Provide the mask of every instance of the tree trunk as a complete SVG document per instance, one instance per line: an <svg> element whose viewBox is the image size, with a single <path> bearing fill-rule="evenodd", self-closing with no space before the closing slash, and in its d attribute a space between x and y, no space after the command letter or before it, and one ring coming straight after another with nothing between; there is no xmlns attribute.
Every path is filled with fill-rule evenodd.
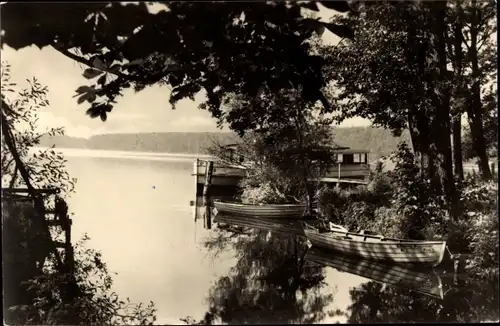
<svg viewBox="0 0 500 326"><path fill-rule="evenodd" d="M407 115L408 125L414 151L420 163L420 169L429 181L431 188L428 195L442 195L442 190L441 180L436 170L435 149L432 145L433 140L431 136L431 120L426 108L415 106L410 109ZM427 97L425 86L425 76L427 76L427 63L429 52L428 38L424 38L416 31L421 28L417 22L413 21L408 24L407 34L408 32L408 40L406 56L409 65L415 65L417 69L415 80L420 81L415 84L417 94L423 98ZM414 101L411 97L408 102Z"/></svg>
<svg viewBox="0 0 500 326"><path fill-rule="evenodd" d="M299 116L300 118L300 112L297 112L297 116L295 118L295 123L299 144L301 167L302 177L306 193L307 208L305 214L308 215L312 214L313 210L313 199L312 201L313 196L310 187L308 179L308 169L303 150L303 146L302 131L300 125Z"/></svg>
<svg viewBox="0 0 500 326"><path fill-rule="evenodd" d="M456 79L456 83L454 91L454 97L455 103L453 111L452 126L454 170L455 176L459 181L462 181L464 177L463 167L462 146L461 140L462 136L461 118L463 110L463 102L462 100L464 95L463 74L463 52L462 48L463 42L462 32L464 21L463 9L461 5L461 1L456 1L456 19L453 32L454 40L453 48L454 54L452 58L452 64Z"/></svg>
<svg viewBox="0 0 500 326"><path fill-rule="evenodd" d="M461 115L457 114L453 119L452 126L453 147L454 169L455 177L460 181L464 180L462 149L461 136L462 127L461 126Z"/></svg>
<svg viewBox="0 0 500 326"><path fill-rule="evenodd" d="M443 187L437 171L435 155L430 136L430 125L431 121L425 112L415 112L408 115L408 122L413 148L420 164L420 169L422 172L430 181L431 190L429 191L429 195L441 195L443 192Z"/></svg>
<svg viewBox="0 0 500 326"><path fill-rule="evenodd" d="M488 157L486 147L486 141L484 136L483 119L483 109L481 101L481 93L479 77L480 74L478 60L478 28L479 20L477 7L475 6L476 1L472 0L472 19L470 31L471 36L471 45L469 50L471 63L471 71L473 82L470 92L469 91L470 96L469 105L467 107L467 112L474 148L477 154L479 161L479 167L483 180L491 180L492 176L488 161Z"/></svg>
<svg viewBox="0 0 500 326"><path fill-rule="evenodd" d="M486 147L486 141L484 135L484 130L482 120L482 114L476 114L477 111L481 106L480 100L474 99L470 102L472 102L471 107L467 109L468 120L471 132L471 136L473 143L474 149L477 155L478 159L478 166L482 176L483 180L491 180L492 178L491 170L490 170L488 158ZM473 97L476 95L472 94L470 95Z"/></svg>
<svg viewBox="0 0 500 326"><path fill-rule="evenodd" d="M430 89L434 90L431 95L432 97L432 105L435 111L435 118L432 122L432 131L431 136L435 142L437 158L439 163L439 172L444 188L445 197L448 204L450 215L454 220L458 220L460 213L459 199L454 180L451 144L450 101L450 95L448 83L449 80L447 68L446 43L446 1L440 1L429 4L433 7L434 24L431 39L431 43L433 43L434 61L435 68L433 69L435 78L430 81Z"/></svg>

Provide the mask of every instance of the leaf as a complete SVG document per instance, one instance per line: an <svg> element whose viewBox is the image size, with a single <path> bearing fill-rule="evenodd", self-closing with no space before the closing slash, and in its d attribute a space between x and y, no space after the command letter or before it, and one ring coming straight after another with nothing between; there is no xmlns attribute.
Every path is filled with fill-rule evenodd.
<svg viewBox="0 0 500 326"><path fill-rule="evenodd" d="M348 12L351 10L349 5L348 2L349 1L319 1L323 6L329 9L337 11L343 13Z"/></svg>
<svg viewBox="0 0 500 326"><path fill-rule="evenodd" d="M95 101L96 100L96 96L95 92L91 92L87 93L87 102L91 103Z"/></svg>
<svg viewBox="0 0 500 326"><path fill-rule="evenodd" d="M107 119L107 115L105 111L101 111L100 113L100 117L103 122L105 122Z"/></svg>
<svg viewBox="0 0 500 326"><path fill-rule="evenodd" d="M76 93L80 94L90 92L95 90L92 87L88 86L80 86L80 87L76 89Z"/></svg>
<svg viewBox="0 0 500 326"><path fill-rule="evenodd" d="M106 74L105 74L100 77L99 78L97 81L98 84L100 85L104 85L106 81Z"/></svg>
<svg viewBox="0 0 500 326"><path fill-rule="evenodd" d="M107 67L104 62L100 59L96 57L93 61L92 63L94 67L100 70L106 70L107 68Z"/></svg>
<svg viewBox="0 0 500 326"><path fill-rule="evenodd" d="M84 70L83 76L87 79L92 79L102 74L103 72L99 70L92 68L88 68Z"/></svg>
<svg viewBox="0 0 500 326"><path fill-rule="evenodd" d="M88 109L87 108L86 114L90 116L91 118L95 118L99 116L100 116L100 111L98 107L92 107Z"/></svg>
<svg viewBox="0 0 500 326"><path fill-rule="evenodd" d="M318 35L318 36L322 36L325 30L325 26L323 24L319 24L316 28L315 30Z"/></svg>
<svg viewBox="0 0 500 326"><path fill-rule="evenodd" d="M109 69L109 71L114 73L118 73L120 69L121 66L122 68L122 65L117 63L118 64L113 64Z"/></svg>
<svg viewBox="0 0 500 326"><path fill-rule="evenodd" d="M144 63L144 59L140 58L138 59L136 59L130 62L123 65L124 66L126 67L136 65L142 65Z"/></svg>
<svg viewBox="0 0 500 326"><path fill-rule="evenodd" d="M319 9L315 1L309 1L306 3L299 4L300 7L306 8L310 10L318 12L319 10Z"/></svg>
<svg viewBox="0 0 500 326"><path fill-rule="evenodd" d="M77 103L77 104L81 104L82 103L87 99L88 95L88 93L86 93L84 94L78 98Z"/></svg>

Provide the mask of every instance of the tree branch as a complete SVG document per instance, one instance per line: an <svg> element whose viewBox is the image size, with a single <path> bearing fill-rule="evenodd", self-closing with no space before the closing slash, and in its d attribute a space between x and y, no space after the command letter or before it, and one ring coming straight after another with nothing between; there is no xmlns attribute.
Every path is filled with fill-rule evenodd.
<svg viewBox="0 0 500 326"><path fill-rule="evenodd" d="M462 43L465 44L465 45L468 51L469 49L470 51L470 47L468 43L471 40L464 35L466 34L462 32L462 36L463 40L467 41Z"/></svg>
<svg viewBox="0 0 500 326"><path fill-rule="evenodd" d="M62 48L53 43L51 46L56 50L67 57L73 60L86 65L92 68L96 69L112 74L116 76L124 79L131 82L141 82L147 84L155 83L165 77L165 71L161 70L158 72L154 73L149 76L145 78L124 74L118 71L114 71L108 68L103 70L94 66L92 62L89 60L80 56L74 54L65 49Z"/></svg>
<svg viewBox="0 0 500 326"><path fill-rule="evenodd" d="M14 172L9 185L9 188L13 188L16 180L17 178L18 168L16 164L14 171Z"/></svg>
<svg viewBox="0 0 500 326"><path fill-rule="evenodd" d="M91 61L80 56L76 55L72 53L67 50L60 47L59 48L57 44L54 43L50 45L56 50L67 57L73 60L88 66L92 68L96 68ZM103 70L103 71L116 75L116 76L128 79L130 77L128 76L118 72L113 71L109 69L105 69L107 70Z"/></svg>
<svg viewBox="0 0 500 326"><path fill-rule="evenodd" d="M490 36L491 38L492 33L483 32L482 35L483 36L479 38L477 42L477 47L479 53L480 50L487 41Z"/></svg>

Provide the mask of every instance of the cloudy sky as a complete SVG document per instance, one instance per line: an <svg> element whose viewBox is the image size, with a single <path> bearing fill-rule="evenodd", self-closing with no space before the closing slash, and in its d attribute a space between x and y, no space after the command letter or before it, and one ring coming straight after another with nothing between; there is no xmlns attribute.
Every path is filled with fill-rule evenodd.
<svg viewBox="0 0 500 326"><path fill-rule="evenodd" d="M79 86L89 84L82 75L84 67L49 47L42 49L33 46L18 51L5 47L2 51L2 61L8 62L11 66L11 75L12 81L18 84L18 88L27 87L26 79L35 77L44 85L48 86L50 106L39 110L39 123L44 127L65 127L67 135L85 137L96 134L123 132L187 131L217 131L216 122L208 112L197 109L197 102L203 100L203 95L199 95L195 101L185 100L178 103L174 111L168 101L170 93L166 87L150 87L138 93L131 90L124 91L124 97L117 98L117 102L107 121L103 122L99 119L91 119L85 114L88 104L78 105L73 95ZM357 125L365 125L369 122L360 118L355 118L343 123L344 126ZM324 40L329 43L338 43L338 38L326 30L323 36ZM320 14L321 19L328 19L334 12L322 7Z"/></svg>

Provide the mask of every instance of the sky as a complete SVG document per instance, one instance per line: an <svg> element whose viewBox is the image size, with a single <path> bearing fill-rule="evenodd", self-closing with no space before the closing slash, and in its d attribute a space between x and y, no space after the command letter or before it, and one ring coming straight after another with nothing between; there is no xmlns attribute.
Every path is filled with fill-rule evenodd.
<svg viewBox="0 0 500 326"><path fill-rule="evenodd" d="M188 99L180 101L174 111L169 103L169 90L165 87L155 86L149 87L137 93L129 89L123 92L124 96L118 98L113 111L109 114L106 122L102 122L99 118L92 119L84 113L90 104L78 105L74 97L77 87L90 84L82 75L84 66L66 57L49 46L42 49L33 46L16 51L6 46L2 51L2 59L11 65L11 81L17 84L17 90L27 87L26 79L37 78L42 85L46 85L49 90L48 94L49 106L38 110L39 122L41 129L55 127L64 127L67 136L87 138L96 134L116 133L161 132L211 132L220 131L216 125L216 120L206 111L199 110L197 106L203 99L204 95L200 93L193 102ZM361 118L354 118L343 122L340 126L351 126L370 125L369 121ZM331 44L335 44L339 41L338 37L326 30L323 36L324 41ZM321 20L328 20L335 12L319 5L321 9L319 15Z"/></svg>

